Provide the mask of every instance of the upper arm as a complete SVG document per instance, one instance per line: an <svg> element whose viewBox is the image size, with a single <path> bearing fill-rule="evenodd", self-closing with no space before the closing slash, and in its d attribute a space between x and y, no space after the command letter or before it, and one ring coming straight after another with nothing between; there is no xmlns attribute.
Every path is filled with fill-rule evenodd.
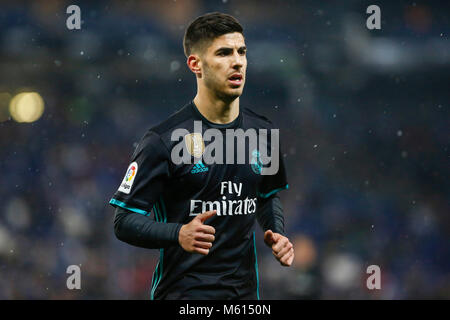
<svg viewBox="0 0 450 320"><path fill-rule="evenodd" d="M131 159L131 162L119 187L110 202L110 204L116 207L120 207L129 211L146 215L150 215L150 210L162 193L169 174L169 165L168 152L160 138L156 133L149 131L143 138L136 149Z"/></svg>

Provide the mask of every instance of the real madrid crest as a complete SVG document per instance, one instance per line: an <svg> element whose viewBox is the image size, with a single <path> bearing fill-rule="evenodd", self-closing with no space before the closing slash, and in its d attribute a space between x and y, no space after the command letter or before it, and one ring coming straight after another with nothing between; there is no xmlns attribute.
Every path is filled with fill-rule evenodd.
<svg viewBox="0 0 450 320"><path fill-rule="evenodd" d="M185 135L184 139L186 147L189 153L196 158L200 158L203 154L205 149L205 146L201 133L193 133Z"/></svg>
<svg viewBox="0 0 450 320"><path fill-rule="evenodd" d="M254 173L259 174L261 174L263 164L260 158L260 154L258 150L256 149L252 151L251 167Z"/></svg>

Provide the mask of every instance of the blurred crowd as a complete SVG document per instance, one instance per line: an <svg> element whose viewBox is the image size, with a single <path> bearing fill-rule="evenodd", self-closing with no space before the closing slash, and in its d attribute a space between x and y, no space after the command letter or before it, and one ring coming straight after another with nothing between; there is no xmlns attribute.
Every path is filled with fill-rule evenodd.
<svg viewBox="0 0 450 320"><path fill-rule="evenodd" d="M261 229L257 231L258 261L262 299L450 299L449 114L450 78L449 5L441 2L380 2L382 30L367 30L366 25L368 2L346 1L338 6L331 2L307 1L181 1L78 1L82 18L81 30L68 30L66 25L68 1L0 1L0 299L148 299L152 274L159 257L159 251L132 247L116 239L113 232L113 208L107 204L122 179L136 144L147 129L168 117L196 95L195 79L186 67L182 44L184 29L198 15L212 11L222 11L234 15L243 24L248 50L248 76L241 104L270 118L279 126L290 188L280 193L285 213L286 232L295 246L295 264L290 268L281 267L263 242ZM45 108L42 118L32 123L19 123L10 118L8 108L11 98L21 91L36 91L43 97ZM81 290L68 290L66 285L68 265L81 266ZM381 271L381 290L369 290L366 285L369 265L378 265Z"/></svg>

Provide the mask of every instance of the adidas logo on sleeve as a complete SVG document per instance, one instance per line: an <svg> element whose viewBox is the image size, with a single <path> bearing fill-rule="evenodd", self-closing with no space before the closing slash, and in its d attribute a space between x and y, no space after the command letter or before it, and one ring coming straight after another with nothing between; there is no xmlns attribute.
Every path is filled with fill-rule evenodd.
<svg viewBox="0 0 450 320"><path fill-rule="evenodd" d="M199 162L194 165L192 170L191 171L192 174L194 174L208 171L210 169L204 165L201 160Z"/></svg>

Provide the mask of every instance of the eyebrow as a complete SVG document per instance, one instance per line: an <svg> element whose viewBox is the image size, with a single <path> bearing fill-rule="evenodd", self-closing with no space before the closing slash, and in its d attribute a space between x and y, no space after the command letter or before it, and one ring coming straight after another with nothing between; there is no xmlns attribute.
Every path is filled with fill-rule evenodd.
<svg viewBox="0 0 450 320"><path fill-rule="evenodd" d="M221 47L216 50L215 49L215 54L216 54L222 51L231 51L234 49L231 47ZM247 51L247 47L246 46L242 46L238 48L238 51L243 50Z"/></svg>

